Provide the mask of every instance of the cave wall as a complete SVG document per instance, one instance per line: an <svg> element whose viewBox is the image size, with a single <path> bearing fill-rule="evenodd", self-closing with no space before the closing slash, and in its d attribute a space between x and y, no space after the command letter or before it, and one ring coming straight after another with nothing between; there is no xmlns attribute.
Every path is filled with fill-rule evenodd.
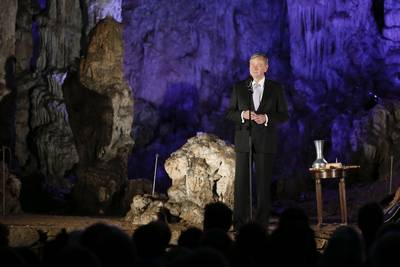
<svg viewBox="0 0 400 267"><path fill-rule="evenodd" d="M230 93L233 83L248 76L247 66L249 56L256 51L269 52L271 58L270 77L277 80L284 80L290 76L289 38L286 23L286 1L259 1L179 1L171 3L170 1L123 1L122 15L124 27L125 53L125 75L134 91L135 96L143 109L138 108L134 121L134 137L138 139L130 163L130 175L134 177L152 177L155 154L160 154L161 162L184 143L186 139L193 136L198 132L210 132L230 141L233 134L233 125L225 119L225 112L228 106ZM159 174L161 186L168 187L169 183L163 184L162 177L167 175L161 170Z"/></svg>
<svg viewBox="0 0 400 267"><path fill-rule="evenodd" d="M80 56L81 22L80 0L47 2L42 0L40 1L22 1L18 3L19 11L18 16L22 21L16 26L20 37L16 40L22 52L16 51L17 65L16 82L17 92L15 112L15 147L14 154L20 171L20 175L36 181L52 194L62 197L64 193L68 193L72 187L70 171L79 161L70 124L68 118L68 114L62 90L62 85L65 79L68 69ZM31 42L25 43L28 28L30 28L30 34ZM29 58L26 51L31 51ZM23 192L25 187L23 183Z"/></svg>
<svg viewBox="0 0 400 267"><path fill-rule="evenodd" d="M134 136L137 141L130 163L130 175L134 177L151 177L153 170L154 155L159 152L164 159L198 131L212 132L232 142L232 126L224 116L233 83L248 76L248 57L258 50L270 56L269 77L283 83L289 104L290 120L281 127L281 152L278 156L274 179L283 183L281 187L288 191L299 191L299 184L309 184L307 170L315 158L314 139L326 139L325 156L328 161L338 160L346 164L360 164L363 171L356 174L357 179L368 181L388 178L388 159L390 154L400 156L396 148L398 120L396 116L396 104L386 100L398 100L400 86L399 55L399 5L396 1L360 0L351 1L327 0L321 1L299 0L277 1L176 1L127 1L122 2L122 14L126 47L125 74L133 89L140 106L135 114ZM377 116L383 111L387 116Z"/></svg>
<svg viewBox="0 0 400 267"><path fill-rule="evenodd" d="M355 0L351 1L329 0L282 0L178 1L156 0L63 0L57 1L35 0L1 1L0 46L0 142L13 148L16 166L23 177L42 180L49 190L62 197L69 192L79 177L111 177L119 185L123 178L150 178L153 174L155 155L159 153L158 189L162 191L168 188L170 181L162 167L165 159L198 132L212 133L229 142L233 139L233 125L224 118L233 83L248 77L248 57L258 50L270 56L269 77L284 84L291 119L281 127L281 144L274 178L287 193L297 193L304 188L297 185L309 183L307 170L315 158L313 139L326 139L325 156L328 161L338 160L348 164L362 164L358 179L365 181L387 178L390 155L400 157L399 144L400 34L400 2L393 0ZM87 67L80 67L83 60L88 58L91 37L98 23L109 16L121 25L122 43L115 39L117 45L107 43L107 36L99 46ZM130 150L133 143L129 136L127 107L133 111L133 104L122 102L131 97L126 88L131 89L135 102L132 137L135 141L134 150ZM98 69L97 78L88 84L80 77L82 73L91 76L91 63ZM115 177L105 170L109 168L128 168L128 173L121 172ZM111 46L99 62L96 53L102 53L102 44ZM129 166L117 156L119 147L122 155L129 154ZM104 198L110 199L110 193L102 189L108 184L103 181L100 185ZM119 55L111 60L115 65L107 66L107 56ZM398 177L400 165L395 160L395 176ZM116 73L112 72L123 58L123 65ZM113 92L113 88L121 88L121 96ZM123 162L112 167L104 162ZM117 135L118 129L122 129L122 139ZM118 87L111 82L118 79ZM104 165L96 165L100 160Z"/></svg>
<svg viewBox="0 0 400 267"><path fill-rule="evenodd" d="M15 43L16 33L15 29L17 8L17 2L14 0L7 0L1 2L0 7L0 32L2 33L0 37L0 51L3 51L0 55L0 102L4 96L10 93L10 89L6 85L6 65L10 57L15 56Z"/></svg>
<svg viewBox="0 0 400 267"><path fill-rule="evenodd" d="M115 194L123 190L122 186L127 180L126 158L133 144L131 136L133 106L131 90L123 78L122 65L123 54L122 25L111 17L121 9L113 7L116 2L120 7L120 1L70 1L23 0L12 2L16 8L8 7L9 14L13 18L2 23L11 29L2 28L7 40L0 59L8 68L2 68L2 86L7 79L7 92L11 92L0 100L0 109L1 145L11 146L14 158L9 162L13 171L22 181L21 199L23 209L29 211L40 211L57 210L63 212L70 210L99 214L108 213Z"/></svg>

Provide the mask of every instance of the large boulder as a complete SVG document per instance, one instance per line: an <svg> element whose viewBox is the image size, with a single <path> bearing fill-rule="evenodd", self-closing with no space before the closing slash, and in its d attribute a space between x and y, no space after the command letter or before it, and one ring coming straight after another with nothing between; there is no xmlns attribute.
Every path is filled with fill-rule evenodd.
<svg viewBox="0 0 400 267"><path fill-rule="evenodd" d="M171 202L191 201L201 207L210 202L215 201L222 201L232 207L233 205L233 189L235 157L233 147L228 145L222 140L213 135L201 133L190 139L178 150L171 154L170 158L165 161L165 168L169 176L172 180L172 185L167 192Z"/></svg>
<svg viewBox="0 0 400 267"><path fill-rule="evenodd" d="M222 201L232 208L233 204L234 174L234 167L235 159L233 146L229 145L214 135L202 133L198 133L198 135L189 139L182 147L173 153L165 162L165 169L172 181L172 185L168 191L168 202L158 200L154 202L150 198L135 196L131 205L131 211L127 214L126 219L136 223L150 220L157 217L157 213L163 208L169 211L170 215L175 216L188 223L200 224L203 219L203 209L207 203L218 201ZM143 218L135 218L138 216L143 216Z"/></svg>
<svg viewBox="0 0 400 267"><path fill-rule="evenodd" d="M163 201L155 199L148 195L137 195L133 197L129 212L126 214L125 219L133 224L137 224L142 225L158 219L159 214L160 210L166 205Z"/></svg>

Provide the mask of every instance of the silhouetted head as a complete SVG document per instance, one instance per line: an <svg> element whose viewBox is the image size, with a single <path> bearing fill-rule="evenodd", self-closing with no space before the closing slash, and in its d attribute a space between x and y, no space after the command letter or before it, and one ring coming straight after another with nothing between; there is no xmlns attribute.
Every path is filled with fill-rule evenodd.
<svg viewBox="0 0 400 267"><path fill-rule="evenodd" d="M265 228L260 224L256 222L249 222L241 227L238 234L236 238L236 244L239 249L248 251L252 251L260 249L265 248L267 241L267 232Z"/></svg>
<svg viewBox="0 0 400 267"><path fill-rule="evenodd" d="M42 260L45 265L55 261L55 259L61 250L68 244L69 236L69 235L64 227L56 236L53 240L45 241L42 254Z"/></svg>
<svg viewBox="0 0 400 267"><path fill-rule="evenodd" d="M270 257L273 262L272 266L278 265L285 266L315 266L318 255L316 245L314 232L306 222L303 220L290 220L286 223L280 224L278 228L269 236L269 249Z"/></svg>
<svg viewBox="0 0 400 267"><path fill-rule="evenodd" d="M213 248L221 252L225 255L228 255L232 247L233 243L231 239L225 231L221 229L214 228L207 231L205 231L201 240L200 245L203 247L208 247Z"/></svg>
<svg viewBox="0 0 400 267"><path fill-rule="evenodd" d="M378 203L372 202L374 203L369 203L361 207L358 213L358 226L361 231L365 241L366 249L368 250L370 246L374 241L376 237L377 233L379 229L383 224L384 220L384 216L383 211Z"/></svg>
<svg viewBox="0 0 400 267"><path fill-rule="evenodd" d="M358 232L352 228L348 226L343 226L336 229L331 237L328 242L327 246L322 255L320 262L320 266L327 267L354 267L361 266L364 261L364 250L362 241L360 236Z"/></svg>
<svg viewBox="0 0 400 267"><path fill-rule="evenodd" d="M178 245L189 249L194 249L198 247L203 234L203 231L200 229L195 227L191 227L187 229L183 231L182 231L178 239Z"/></svg>
<svg viewBox="0 0 400 267"><path fill-rule="evenodd" d="M199 248L189 255L178 260L169 266L172 267L188 267L186 266L195 267L228 267L229 265L227 260L225 256L219 251L212 248Z"/></svg>
<svg viewBox="0 0 400 267"><path fill-rule="evenodd" d="M102 267L101 263L99 259L92 251L87 248L77 245L68 245L62 249L58 255L55 262L54 261L53 266L66 267L76 266L95 267Z"/></svg>
<svg viewBox="0 0 400 267"><path fill-rule="evenodd" d="M166 252L162 258L162 265L164 266L168 266L168 267L172 266L177 262L181 261L183 258L187 257L192 254L193 251L187 248L179 246L174 246L170 248L166 251Z"/></svg>
<svg viewBox="0 0 400 267"><path fill-rule="evenodd" d="M376 238L377 239L378 239L383 236L387 234L388 233L400 233L400 223L398 222L389 222L391 223L386 223L381 226L377 233Z"/></svg>
<svg viewBox="0 0 400 267"><path fill-rule="evenodd" d="M163 222L159 221L155 221L139 227L134 233L132 237L135 244L137 248L138 254L142 259L162 256L169 244L171 237L171 232L167 224Z"/></svg>
<svg viewBox="0 0 400 267"><path fill-rule="evenodd" d="M221 202L213 202L215 203L210 203L205 206L204 213L203 230L205 231L216 228L228 232L232 224L232 216L233 212L232 211L225 203Z"/></svg>
<svg viewBox="0 0 400 267"><path fill-rule="evenodd" d="M365 232L369 233L374 232L372 233L376 234L377 230L381 227L384 221L384 217L382 208L381 207L378 203L374 202L366 204L365 205L361 207L358 213L358 226L363 233Z"/></svg>
<svg viewBox="0 0 400 267"><path fill-rule="evenodd" d="M112 266L131 266L135 264L136 256L135 246L127 234L126 234L121 230L119 228L101 223L97 223L89 227L82 233L81 240L81 244L85 247L89 248L99 259L103 267Z"/></svg>
<svg viewBox="0 0 400 267"><path fill-rule="evenodd" d="M395 262L399 261L398 260L398 256L400 245L400 233L396 231L394 232L389 232L385 234L380 238L376 242L372 248L370 261L372 267L383 267L396 266Z"/></svg>

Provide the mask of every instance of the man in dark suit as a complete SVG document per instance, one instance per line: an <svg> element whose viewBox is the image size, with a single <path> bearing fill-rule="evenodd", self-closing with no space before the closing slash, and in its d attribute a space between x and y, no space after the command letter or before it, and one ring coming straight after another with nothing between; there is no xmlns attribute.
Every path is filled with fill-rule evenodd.
<svg viewBox="0 0 400 267"><path fill-rule="evenodd" d="M272 172L275 155L277 148L277 128L278 124L288 119L288 111L283 89L281 85L264 77L268 69L268 59L265 55L257 53L251 56L249 69L251 78L240 82L235 85L232 93L229 107L227 117L235 123L235 144L236 160L234 194L234 224L236 228L240 227L250 219L250 195L249 166L249 152L252 151L252 157L255 167L255 175L257 202L254 219L267 227L268 225L271 202L270 197L270 187L272 176ZM249 132L251 132L252 146L250 151L249 144Z"/></svg>

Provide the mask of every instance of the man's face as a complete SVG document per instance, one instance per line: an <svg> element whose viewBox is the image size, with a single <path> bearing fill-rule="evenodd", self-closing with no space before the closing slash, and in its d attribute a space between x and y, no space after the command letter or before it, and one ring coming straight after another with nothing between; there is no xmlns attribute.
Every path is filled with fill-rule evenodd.
<svg viewBox="0 0 400 267"><path fill-rule="evenodd" d="M259 80L263 78L268 69L268 66L265 61L264 58L261 57L257 57L250 60L250 74L253 78L253 79L258 81Z"/></svg>

